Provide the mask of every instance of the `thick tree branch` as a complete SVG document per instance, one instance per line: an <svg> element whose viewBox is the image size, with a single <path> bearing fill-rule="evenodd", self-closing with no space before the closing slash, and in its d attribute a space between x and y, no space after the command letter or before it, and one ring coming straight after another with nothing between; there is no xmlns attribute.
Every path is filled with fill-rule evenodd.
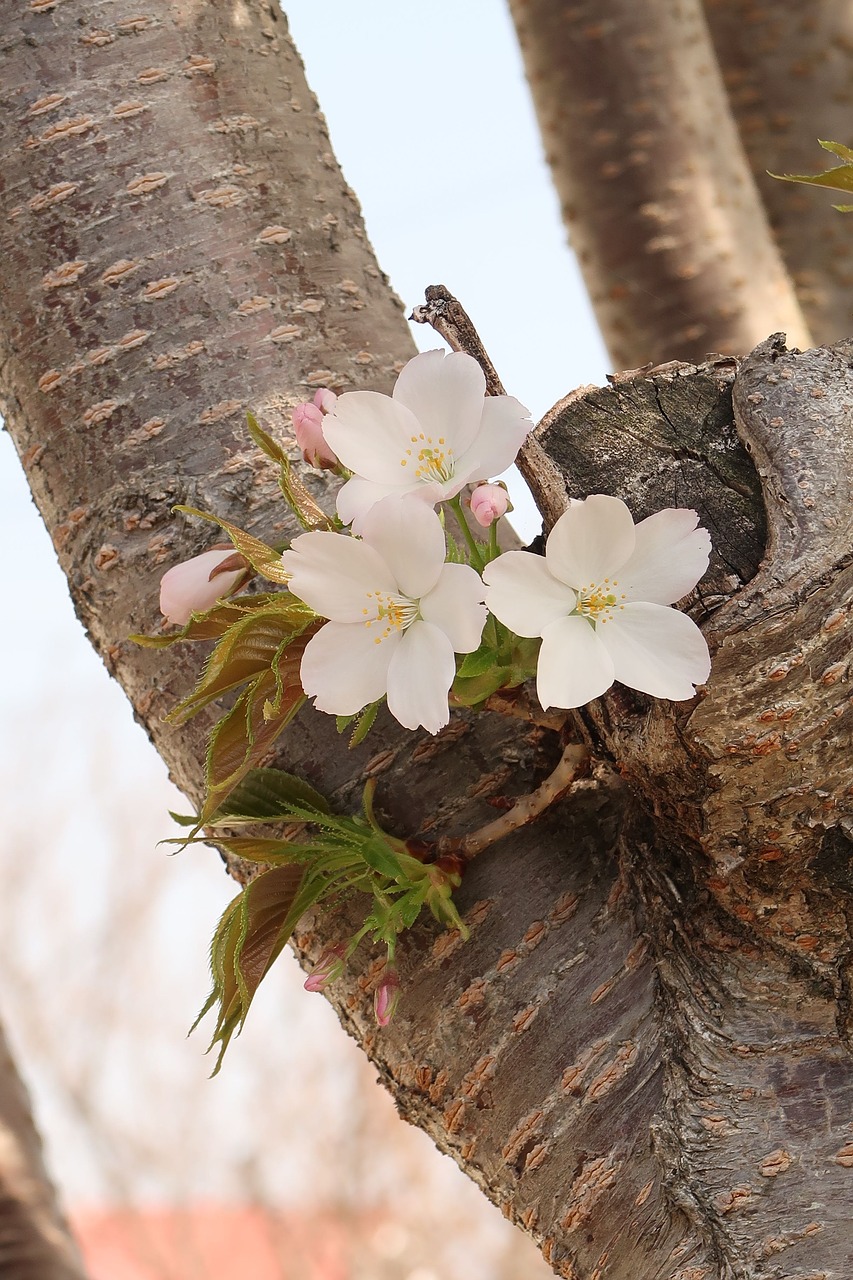
<svg viewBox="0 0 853 1280"><path fill-rule="evenodd" d="M851 288L853 284L853 238L846 218L833 209L831 195L773 180L767 173L814 173L830 166L830 157L818 148L817 137L851 144L851 59L853 55L853 11L847 0L800 0L795 4L766 5L755 0L705 0L707 18L731 106L773 232L816 343L835 342L851 333Z"/></svg>
<svg viewBox="0 0 853 1280"><path fill-rule="evenodd" d="M641 6L630 0L583 0L569 6L557 0L510 0L544 143L566 224L616 369L677 357L701 361L708 352L743 354L774 329L786 330L791 345L810 346L809 332L776 247L732 117L699 0L653 0Z"/></svg>

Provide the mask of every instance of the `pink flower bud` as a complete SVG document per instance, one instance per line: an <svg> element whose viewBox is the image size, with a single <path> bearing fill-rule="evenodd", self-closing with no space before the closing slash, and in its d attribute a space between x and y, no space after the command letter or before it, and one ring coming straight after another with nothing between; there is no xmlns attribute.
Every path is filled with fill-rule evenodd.
<svg viewBox="0 0 853 1280"><path fill-rule="evenodd" d="M327 388L319 388L315 394L313 403L324 414L328 414L334 412L337 401L337 395Z"/></svg>
<svg viewBox="0 0 853 1280"><path fill-rule="evenodd" d="M233 548L208 551L174 566L168 570L161 580L160 591L160 610L170 623L182 626L188 622L192 613L202 613L213 607L217 600L229 594L246 576L245 560L241 567L225 572L217 572L219 566L236 555Z"/></svg>
<svg viewBox="0 0 853 1280"><path fill-rule="evenodd" d="M310 992L320 992L343 975L346 952L345 947L339 944L325 950L316 964L304 982L304 989Z"/></svg>
<svg viewBox="0 0 853 1280"><path fill-rule="evenodd" d="M502 485L494 483L489 483L477 486L471 494L470 505L471 511L475 518L482 527L488 528L499 518L505 514L509 507L509 503L507 491Z"/></svg>
<svg viewBox="0 0 853 1280"><path fill-rule="evenodd" d="M381 1027L388 1026L395 1013L401 996L400 979L396 969L391 968L386 970L381 982L374 994L374 1013L377 1024Z"/></svg>
<svg viewBox="0 0 853 1280"><path fill-rule="evenodd" d="M338 465L338 460L325 441L322 426L323 412L316 404L304 402L297 405L292 411L292 419L296 440L306 463L318 469L335 469ZM330 396L334 393L328 392Z"/></svg>

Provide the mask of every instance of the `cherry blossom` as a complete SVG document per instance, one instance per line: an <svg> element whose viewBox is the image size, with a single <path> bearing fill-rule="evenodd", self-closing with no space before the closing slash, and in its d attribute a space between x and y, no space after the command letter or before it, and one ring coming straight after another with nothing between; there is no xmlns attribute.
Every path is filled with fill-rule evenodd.
<svg viewBox="0 0 853 1280"><path fill-rule="evenodd" d="M440 521L433 509L415 500L389 497L374 506L364 521L362 539L326 531L309 532L297 538L282 559L291 576L289 590L328 622L307 644L300 669L303 688L320 710L339 715L352 715L386 695L390 712L407 729L422 727L434 734L449 721L448 692L455 675L454 653L466 654L477 649L486 617L483 582L470 566L445 563L445 535Z"/></svg>
<svg viewBox="0 0 853 1280"><path fill-rule="evenodd" d="M482 484L473 490L470 500L470 508L473 516L482 527L487 528L506 513L509 508L509 500L507 490L500 484Z"/></svg>
<svg viewBox="0 0 853 1280"><path fill-rule="evenodd" d="M487 608L518 636L543 637L537 668L537 692L543 707L576 708L605 692L615 680L653 696L677 700L690 699L709 675L710 659L703 633L689 617L667 606L689 593L707 569L711 539L692 510L670 509L656 513L635 526L627 506L617 498L596 494L583 501L573 501L549 534L544 558L527 552L508 552L488 565L485 571Z"/></svg>
<svg viewBox="0 0 853 1280"><path fill-rule="evenodd" d="M396 969L388 967L385 971L381 981L374 994L374 1013L377 1024L381 1027L389 1025L398 1007L401 995L401 987L399 975Z"/></svg>
<svg viewBox="0 0 853 1280"><path fill-rule="evenodd" d="M333 470L338 467L338 460L326 442L323 425L324 416L333 412L337 398L333 392L326 388L320 388L315 394L312 402L303 402L295 406L291 413L295 437L305 462L316 468Z"/></svg>
<svg viewBox="0 0 853 1280"><path fill-rule="evenodd" d="M465 353L432 351L414 357L402 370L391 397L371 391L348 392L338 397L333 411L323 422L325 439L352 476L338 493L337 507L340 518L360 534L368 511L385 496L412 494L432 504L455 497L466 484L496 475L510 466L532 426L527 409L509 396L485 396L485 376L476 361Z"/></svg>
<svg viewBox="0 0 853 1280"><path fill-rule="evenodd" d="M212 608L219 599L227 596L246 576L246 562L235 552L233 547L212 549L172 567L161 579L160 592L160 610L170 623L183 626L188 622L192 613L202 613ZM237 568L221 571L221 566L228 560L236 560Z"/></svg>

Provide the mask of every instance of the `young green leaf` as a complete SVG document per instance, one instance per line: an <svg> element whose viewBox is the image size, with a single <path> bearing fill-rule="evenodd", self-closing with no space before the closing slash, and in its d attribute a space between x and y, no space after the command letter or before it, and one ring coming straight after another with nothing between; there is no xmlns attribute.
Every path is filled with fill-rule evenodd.
<svg viewBox="0 0 853 1280"><path fill-rule="evenodd" d="M241 1029L260 982L286 943L299 917L311 903L303 890L307 874L302 867L287 865L273 868L257 877L230 903L220 920L211 947L211 966L213 989L194 1026L214 1004L219 1006L217 1021L210 1047L218 1043L220 1048L213 1074L218 1072L232 1035Z"/></svg>
<svg viewBox="0 0 853 1280"><path fill-rule="evenodd" d="M209 521L219 526L229 535L235 547L245 558L256 572L274 582L284 584L290 579L281 562L281 553L254 536L242 530L237 526L214 515L189 506L178 505L173 509L188 515L193 515Z"/></svg>
<svg viewBox="0 0 853 1280"><path fill-rule="evenodd" d="M225 802L209 819L212 824L221 823L226 824L236 816L242 819L252 819L260 822L289 820L293 806L298 805L327 814L331 812L330 805L324 796L302 779L288 773L270 768L258 768L250 771L232 791Z"/></svg>
<svg viewBox="0 0 853 1280"><path fill-rule="evenodd" d="M770 176L776 179L848 192L853 192L853 150L843 144L831 141L819 140L819 145L825 150L848 162L818 174L809 175L779 174L770 173ZM853 206L847 205L835 205L834 208L842 212L849 212Z"/></svg>
<svg viewBox="0 0 853 1280"><path fill-rule="evenodd" d="M224 692L243 684L265 670L274 667L279 650L304 631L316 619L311 610L295 597L284 593L273 607L245 613L228 629L211 655L193 692L166 717L172 723L183 723Z"/></svg>

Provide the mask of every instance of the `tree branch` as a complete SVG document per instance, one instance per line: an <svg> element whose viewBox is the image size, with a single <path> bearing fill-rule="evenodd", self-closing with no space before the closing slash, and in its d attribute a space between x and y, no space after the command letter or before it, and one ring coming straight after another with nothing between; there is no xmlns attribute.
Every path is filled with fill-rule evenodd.
<svg viewBox="0 0 853 1280"><path fill-rule="evenodd" d="M584 0L568 6L555 0L510 0L543 140L568 229L615 367L631 368L676 357L701 361L709 352L738 354L749 350L771 330L785 329L792 345L811 346L808 329L773 238L732 117L699 0L651 0L640 7L632 0Z"/></svg>

